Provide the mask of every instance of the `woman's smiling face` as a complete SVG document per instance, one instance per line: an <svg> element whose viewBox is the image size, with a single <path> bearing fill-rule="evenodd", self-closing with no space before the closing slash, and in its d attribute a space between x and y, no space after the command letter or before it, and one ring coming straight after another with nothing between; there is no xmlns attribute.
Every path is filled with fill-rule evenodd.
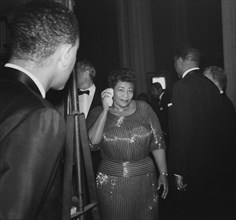
<svg viewBox="0 0 236 220"><path fill-rule="evenodd" d="M114 95L113 97L114 105L119 108L127 108L130 103L133 97L134 93L134 85L132 83L128 82L126 82L118 81L115 87L114 88Z"/></svg>

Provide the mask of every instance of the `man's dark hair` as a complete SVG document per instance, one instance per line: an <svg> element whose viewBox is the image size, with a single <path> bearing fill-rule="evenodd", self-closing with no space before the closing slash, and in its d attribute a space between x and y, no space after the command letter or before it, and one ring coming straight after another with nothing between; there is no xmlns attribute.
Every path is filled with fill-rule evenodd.
<svg viewBox="0 0 236 220"><path fill-rule="evenodd" d="M19 59L34 60L32 61L38 60L38 62L52 55L61 44L70 44L74 46L76 42L79 37L79 28L77 20L74 14L70 9L63 5L59 3L52 1L33 1L28 3L18 11L13 21L11 31L11 56Z"/></svg>
<svg viewBox="0 0 236 220"><path fill-rule="evenodd" d="M156 88L157 90L162 89L163 91L163 88L161 84L162 83L156 82L151 84L151 88Z"/></svg>
<svg viewBox="0 0 236 220"><path fill-rule="evenodd" d="M187 60L193 61L198 63L199 65L200 59L200 53L199 49L191 44L184 44L182 45L178 48L176 49L174 57L176 58L174 59L177 59L181 57L182 59Z"/></svg>

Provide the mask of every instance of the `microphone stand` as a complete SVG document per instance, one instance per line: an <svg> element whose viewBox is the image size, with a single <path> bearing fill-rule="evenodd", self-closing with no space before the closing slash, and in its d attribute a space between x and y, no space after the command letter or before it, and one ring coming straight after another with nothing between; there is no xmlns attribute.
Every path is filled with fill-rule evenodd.
<svg viewBox="0 0 236 220"><path fill-rule="evenodd" d="M79 106L77 90L77 79L75 70L73 69L72 73L68 82L69 87L67 99L65 105L66 133L66 137L64 164L63 194L62 211L62 220L68 220L72 219L81 220L85 220L85 215L84 215L87 211L92 210L93 220L101 220L98 204L95 185L94 174L92 166L91 154L89 148L87 131L84 114L79 114ZM83 186L84 180L81 178L84 173L82 169L82 159L84 157L86 178L87 180L89 194L91 201L88 205L84 206L84 197ZM73 166L75 163L75 186L75 190L76 196L72 195L73 178ZM62 0L67 7L73 11L72 0ZM72 205L76 205L76 213L71 213Z"/></svg>

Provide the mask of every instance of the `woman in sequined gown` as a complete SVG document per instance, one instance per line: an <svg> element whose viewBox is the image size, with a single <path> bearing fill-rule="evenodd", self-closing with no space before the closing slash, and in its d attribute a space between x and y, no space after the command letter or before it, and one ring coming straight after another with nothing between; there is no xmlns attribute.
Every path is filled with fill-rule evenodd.
<svg viewBox="0 0 236 220"><path fill-rule="evenodd" d="M161 196L165 199L168 192L167 169L165 155L165 146L159 122L156 115L151 108L146 102L132 100L134 91L135 77L133 71L125 68L121 68L111 72L108 79L109 85L113 90L107 89L102 92L102 105L93 109L87 121L88 130L90 141L94 149L99 147L102 155L102 160L99 166L96 178L96 183L100 210L103 220L158 220L158 202L159 198L158 191L162 185L163 189ZM159 177L157 178L154 162L156 162L159 172ZM154 160L150 159L149 152L152 152ZM113 104L109 103L113 94L114 91Z"/></svg>

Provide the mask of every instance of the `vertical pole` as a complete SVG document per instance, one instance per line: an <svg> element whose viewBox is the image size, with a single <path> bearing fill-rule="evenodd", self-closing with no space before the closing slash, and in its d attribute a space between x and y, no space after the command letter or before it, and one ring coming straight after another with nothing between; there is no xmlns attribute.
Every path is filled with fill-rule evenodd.
<svg viewBox="0 0 236 220"><path fill-rule="evenodd" d="M78 188L78 212L83 211L84 207L83 197L82 178L81 173L82 175L81 166L81 158L80 139L79 135L80 133L80 129L79 131L80 125L79 123L78 104L77 88L76 81L76 75L74 70L73 69L72 78L73 78L72 83L72 109L74 116L75 121L73 122L75 123L74 126L75 127L74 132L75 151L76 167L76 173ZM81 220L85 219L84 218L84 216L83 215L78 218Z"/></svg>
<svg viewBox="0 0 236 220"><path fill-rule="evenodd" d="M74 117L74 146L76 170L76 181L78 188L78 206L77 208L79 212L84 210L83 193L82 184L81 159L80 140L79 133L80 135L79 127L80 129L79 120L79 109L77 91L76 78L76 74L74 69L71 76L72 81L71 84L71 91L69 92L68 99L70 100L71 106L69 114L72 114ZM62 0L62 4L63 2L69 9L73 11L74 1L72 0ZM79 218L80 220L84 220L84 216L82 214Z"/></svg>

